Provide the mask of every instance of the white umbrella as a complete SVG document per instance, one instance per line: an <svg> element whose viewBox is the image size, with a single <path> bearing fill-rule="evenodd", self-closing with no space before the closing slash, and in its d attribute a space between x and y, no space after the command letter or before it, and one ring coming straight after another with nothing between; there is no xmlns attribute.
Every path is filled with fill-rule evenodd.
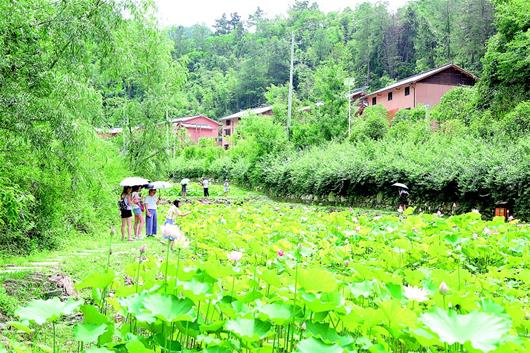
<svg viewBox="0 0 530 353"><path fill-rule="evenodd" d="M392 184L392 186L399 187L405 189L409 190L408 189L408 188L405 184L399 183L396 183Z"/></svg>
<svg viewBox="0 0 530 353"><path fill-rule="evenodd" d="M150 183L148 187L151 189L165 189L173 187L173 184L170 183L165 181L156 181L151 183Z"/></svg>
<svg viewBox="0 0 530 353"><path fill-rule="evenodd" d="M186 178L184 178L181 180L181 184L184 185L185 185L190 183L190 179Z"/></svg>
<svg viewBox="0 0 530 353"><path fill-rule="evenodd" d="M133 187L131 186L136 186L145 185L149 183L149 180L144 178L138 177L130 177L126 178L120 182L120 186L129 187L127 186Z"/></svg>

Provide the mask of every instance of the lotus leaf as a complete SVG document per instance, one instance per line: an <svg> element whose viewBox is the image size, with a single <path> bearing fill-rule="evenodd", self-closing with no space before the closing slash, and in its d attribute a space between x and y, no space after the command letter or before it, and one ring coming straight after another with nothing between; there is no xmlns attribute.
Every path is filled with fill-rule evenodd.
<svg viewBox="0 0 530 353"><path fill-rule="evenodd" d="M111 270L103 272L97 272L90 275L77 285L77 289L90 288L94 288L103 289L107 287L114 281L115 275L114 271Z"/></svg>
<svg viewBox="0 0 530 353"><path fill-rule="evenodd" d="M271 324L257 319L251 319L240 318L228 321L225 325L226 329L234 333L243 339L249 342L254 342L262 339L268 335L271 328Z"/></svg>
<svg viewBox="0 0 530 353"><path fill-rule="evenodd" d="M297 353L343 353L345 350L336 344L331 345L325 343L318 339L313 338L309 338L303 340L299 342L295 351Z"/></svg>
<svg viewBox="0 0 530 353"><path fill-rule="evenodd" d="M146 310L147 311L154 316L166 322L187 321L191 321L194 319L193 310L193 302L189 299L179 299L173 295L163 294L153 294L148 296L143 300L143 304Z"/></svg>
<svg viewBox="0 0 530 353"><path fill-rule="evenodd" d="M95 343L98 339L107 329L107 324L100 324L100 325L85 323L80 323L75 326L73 330L75 340L82 342L86 344L91 343Z"/></svg>
<svg viewBox="0 0 530 353"><path fill-rule="evenodd" d="M420 318L425 324L431 330L439 336L441 341L449 344L470 342L474 348L487 352L495 349L502 339L509 331L511 323L506 317L489 313L474 311L468 314L460 315L453 311L447 311L437 307L433 312L424 314Z"/></svg>
<svg viewBox="0 0 530 353"><path fill-rule="evenodd" d="M301 288L303 288L308 292L322 292L329 293L334 291L337 289L338 283L334 274L321 268L312 268L305 270L303 269L299 271L299 276L298 280Z"/></svg>
<svg viewBox="0 0 530 353"><path fill-rule="evenodd" d="M81 301L70 300L63 302L56 297L48 300L32 300L27 306L16 310L15 314L23 320L26 320L34 322L39 325L42 325L48 322L53 322L59 319L63 315L70 315L83 303Z"/></svg>

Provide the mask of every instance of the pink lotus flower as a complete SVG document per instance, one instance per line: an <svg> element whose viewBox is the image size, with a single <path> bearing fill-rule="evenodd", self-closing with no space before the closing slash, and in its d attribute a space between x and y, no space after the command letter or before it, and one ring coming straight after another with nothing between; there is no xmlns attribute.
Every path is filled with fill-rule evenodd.
<svg viewBox="0 0 530 353"><path fill-rule="evenodd" d="M146 245L141 245L143 246L140 246L139 250L140 254L141 254L145 253L146 249Z"/></svg>
<svg viewBox="0 0 530 353"><path fill-rule="evenodd" d="M361 231L361 227L360 226L356 226L355 230L357 231L355 232L360 232Z"/></svg>
<svg viewBox="0 0 530 353"><path fill-rule="evenodd" d="M442 281L439 286L439 290L440 294L445 295L448 293L449 289L449 288L446 283Z"/></svg>
<svg viewBox="0 0 530 353"><path fill-rule="evenodd" d="M485 227L483 230L483 233L487 235L491 235L492 233L492 232L489 228Z"/></svg>
<svg viewBox="0 0 530 353"><path fill-rule="evenodd" d="M403 293L404 295L407 299L419 302L423 302L429 300L428 296L429 292L422 288L420 288L412 286L405 286L404 289Z"/></svg>
<svg viewBox="0 0 530 353"><path fill-rule="evenodd" d="M227 254L228 259L235 262L239 262L241 259L243 255L243 253L238 251L231 251L231 252Z"/></svg>
<svg viewBox="0 0 530 353"><path fill-rule="evenodd" d="M344 262L344 266L347 267L349 266L350 262L349 260L345 260Z"/></svg>
<svg viewBox="0 0 530 353"><path fill-rule="evenodd" d="M436 213L437 216L441 217L443 214L439 209Z"/></svg>
<svg viewBox="0 0 530 353"><path fill-rule="evenodd" d="M397 211L400 213L404 213L402 212L404 211L402 206L400 206Z"/></svg>
<svg viewBox="0 0 530 353"><path fill-rule="evenodd" d="M510 215L508 218L508 222L509 220L510 222L514 220L515 218L514 217Z"/></svg>
<svg viewBox="0 0 530 353"><path fill-rule="evenodd" d="M277 252L277 254L279 257L283 257L284 255L284 251L281 249L280 248Z"/></svg>

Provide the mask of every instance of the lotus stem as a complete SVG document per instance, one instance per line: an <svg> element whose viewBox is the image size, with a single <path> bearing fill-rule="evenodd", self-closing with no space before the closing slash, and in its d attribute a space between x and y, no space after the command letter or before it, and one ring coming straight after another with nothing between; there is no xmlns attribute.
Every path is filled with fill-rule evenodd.
<svg viewBox="0 0 530 353"><path fill-rule="evenodd" d="M181 250L182 249L178 248L177 253L177 262L176 266L175 283L175 295L179 296L178 295L178 275L180 259L180 254Z"/></svg>
<svg viewBox="0 0 530 353"><path fill-rule="evenodd" d="M165 293L167 293L167 282L169 263L169 255L170 245L171 243L168 239L166 250L166 261L165 276L164 283L165 289Z"/></svg>
<svg viewBox="0 0 530 353"><path fill-rule="evenodd" d="M55 322L52 322L53 339L53 353L56 353L56 333Z"/></svg>

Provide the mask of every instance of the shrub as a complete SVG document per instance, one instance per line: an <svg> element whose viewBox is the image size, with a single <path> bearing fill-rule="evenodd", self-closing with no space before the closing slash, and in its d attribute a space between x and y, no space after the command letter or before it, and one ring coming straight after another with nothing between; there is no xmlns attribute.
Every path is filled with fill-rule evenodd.
<svg viewBox="0 0 530 353"><path fill-rule="evenodd" d="M375 106L371 106L365 109L362 115L354 123L352 127L351 140L354 141L358 141L367 138L377 140L384 137L388 129L388 119L387 121L388 114L384 107L377 105Z"/></svg>
<svg viewBox="0 0 530 353"><path fill-rule="evenodd" d="M478 97L477 89L473 87L457 87L450 90L445 94L444 94L439 103L433 107L430 115L431 119L440 123L449 120L459 120L467 124L469 124L476 114Z"/></svg>

